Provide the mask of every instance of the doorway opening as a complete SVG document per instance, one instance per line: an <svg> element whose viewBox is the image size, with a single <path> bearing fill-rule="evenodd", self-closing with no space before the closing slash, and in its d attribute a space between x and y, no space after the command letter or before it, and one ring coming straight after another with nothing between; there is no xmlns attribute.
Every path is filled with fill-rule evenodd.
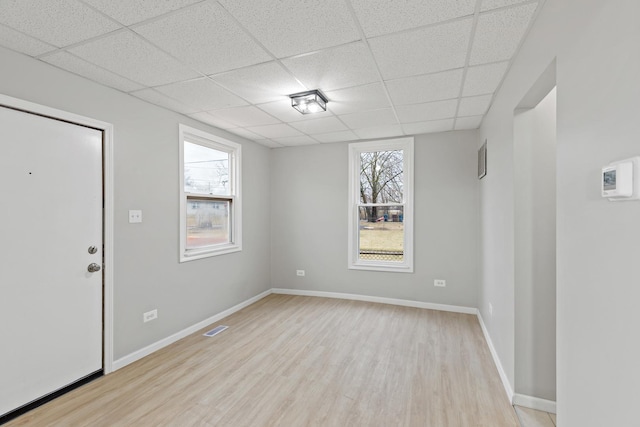
<svg viewBox="0 0 640 427"><path fill-rule="evenodd" d="M515 310L515 363L514 404L555 414L556 390L556 157L556 65L554 60L514 111L514 198Z"/></svg>

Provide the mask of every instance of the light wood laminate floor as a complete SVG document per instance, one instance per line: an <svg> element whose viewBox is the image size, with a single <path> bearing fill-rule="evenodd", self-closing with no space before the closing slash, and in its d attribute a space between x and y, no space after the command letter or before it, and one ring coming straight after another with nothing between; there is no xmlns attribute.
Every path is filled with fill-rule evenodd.
<svg viewBox="0 0 640 427"><path fill-rule="evenodd" d="M513 407L509 404L476 316L356 301L297 296L271 295L217 323L230 326L227 330L212 338L201 336L209 327L126 367L86 385L10 422L7 426L285 426L446 426L515 427L518 423Z"/></svg>
<svg viewBox="0 0 640 427"><path fill-rule="evenodd" d="M557 424L556 419L556 415L554 414L515 405L515 409L516 413L520 421L521 427L556 427Z"/></svg>

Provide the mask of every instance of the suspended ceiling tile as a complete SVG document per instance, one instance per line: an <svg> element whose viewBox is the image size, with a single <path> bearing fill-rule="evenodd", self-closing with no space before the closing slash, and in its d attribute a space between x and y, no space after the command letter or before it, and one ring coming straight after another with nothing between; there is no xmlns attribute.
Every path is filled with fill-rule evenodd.
<svg viewBox="0 0 640 427"><path fill-rule="evenodd" d="M359 129L353 131L362 139L372 139L388 137L394 137L403 135L403 131L401 125L380 125L382 126L377 126Z"/></svg>
<svg viewBox="0 0 640 427"><path fill-rule="evenodd" d="M366 110L371 110L385 108L390 106L389 100L381 83L375 83L328 92L326 94L329 99L327 106L328 109L335 114L346 114Z"/></svg>
<svg viewBox="0 0 640 427"><path fill-rule="evenodd" d="M414 104L456 98L459 94L462 77L463 73L462 69L458 69L434 74L422 75L387 81L386 84L392 100L396 105Z"/></svg>
<svg viewBox="0 0 640 427"><path fill-rule="evenodd" d="M217 110L208 112L213 116L235 124L241 127L256 126L274 124L280 123L280 121L254 106L242 106L244 107L239 107Z"/></svg>
<svg viewBox="0 0 640 427"><path fill-rule="evenodd" d="M281 62L305 85L310 89L321 89L323 92L380 81L374 61L365 45L358 42L309 54L286 59Z"/></svg>
<svg viewBox="0 0 640 427"><path fill-rule="evenodd" d="M282 138L296 136L303 136L300 132L286 124L272 124L274 125L256 126L246 128L251 132L256 133L269 139L278 138Z"/></svg>
<svg viewBox="0 0 640 427"><path fill-rule="evenodd" d="M444 132L453 130L454 119L446 119L444 120L440 120L421 122L417 123L403 124L402 127L405 133L409 135L414 135L426 133Z"/></svg>
<svg viewBox="0 0 640 427"><path fill-rule="evenodd" d="M265 146L269 148L280 148L284 147L282 145L268 139L263 139L254 141L261 145Z"/></svg>
<svg viewBox="0 0 640 427"><path fill-rule="evenodd" d="M479 116L463 117L459 117L456 119L455 130L470 130L477 129L480 127L483 117L484 116Z"/></svg>
<svg viewBox="0 0 640 427"><path fill-rule="evenodd" d="M464 16L473 15L475 7L476 0L405 0L401 2L385 0L350 0L366 36L371 37L436 23Z"/></svg>
<svg viewBox="0 0 640 427"><path fill-rule="evenodd" d="M302 114L291 106L291 99L288 97L279 101L256 105L257 107L284 122L291 122L307 120L318 118L331 116L331 112L322 112L304 115Z"/></svg>
<svg viewBox="0 0 640 427"><path fill-rule="evenodd" d="M233 133L250 140L255 141L267 139L262 136L249 131L243 128L239 127L239 128L228 129L228 131Z"/></svg>
<svg viewBox="0 0 640 427"><path fill-rule="evenodd" d="M189 116L197 120L210 125L217 127L221 129L225 129L229 130L231 128L236 128L237 125L218 118L212 115L207 112L199 112L197 113L189 114Z"/></svg>
<svg viewBox="0 0 640 427"><path fill-rule="evenodd" d="M55 47L32 37L26 35L3 25L0 25L0 45L8 48L31 56L35 56L55 50Z"/></svg>
<svg viewBox="0 0 640 427"><path fill-rule="evenodd" d="M193 107L200 111L205 111L233 107L247 104L244 100L222 88L207 78L198 79L175 83L163 86L155 87L156 90L185 104Z"/></svg>
<svg viewBox="0 0 640 427"><path fill-rule="evenodd" d="M470 65L474 65L500 61L509 60L515 53L529 25L537 7L537 2L516 7L482 14L479 17L470 58Z"/></svg>
<svg viewBox="0 0 640 427"><path fill-rule="evenodd" d="M273 141L284 146L293 146L310 145L317 144L319 142L308 136L304 135L302 136L297 136L282 138L272 138Z"/></svg>
<svg viewBox="0 0 640 427"><path fill-rule="evenodd" d="M75 0L8 0L1 3L0 23L4 24L40 40L58 47L62 47L89 39L115 30L122 27L86 5Z"/></svg>
<svg viewBox="0 0 640 427"><path fill-rule="evenodd" d="M343 131L348 129L342 122L335 117L324 117L326 118L321 118L302 121L291 123L291 126L306 134L316 134Z"/></svg>
<svg viewBox="0 0 640 427"><path fill-rule="evenodd" d="M267 61L272 58L259 45L246 34L222 8L219 4L212 2L203 2L193 7L190 7L155 21L136 27L134 30L162 49L204 74L213 74Z"/></svg>
<svg viewBox="0 0 640 427"><path fill-rule="evenodd" d="M138 91L134 91L129 94L151 103L183 114L190 114L198 111L192 107L183 104L176 100L169 97L150 88L149 88Z"/></svg>
<svg viewBox="0 0 640 427"><path fill-rule="evenodd" d="M220 0L221 4L255 37L271 52L277 57L281 58L351 42L360 38L359 34L346 5L343 0L305 1L295 0L263 1L235 0Z"/></svg>
<svg viewBox="0 0 640 427"><path fill-rule="evenodd" d="M74 56L63 50L41 58L44 61L63 69L87 78L97 82L117 89L126 92L143 89L144 86L127 79Z"/></svg>
<svg viewBox="0 0 640 427"><path fill-rule="evenodd" d="M360 138L352 131L348 130L349 131L344 131L334 132L319 134L312 135L314 139L322 143L330 143L352 141Z"/></svg>
<svg viewBox="0 0 640 427"><path fill-rule="evenodd" d="M358 112L339 116L341 120L345 123L352 129L368 128L369 127L385 125L394 125L398 123L396 118L391 108L383 109L370 111Z"/></svg>
<svg viewBox="0 0 640 427"><path fill-rule="evenodd" d="M376 38L370 40L370 45L384 79L390 79L430 73L464 67L466 60L473 20L469 18L449 23Z"/></svg>
<svg viewBox="0 0 640 427"><path fill-rule="evenodd" d="M484 115L487 111L491 102L492 98L491 94L487 95L464 98L461 99L459 108L458 113L459 116L465 116Z"/></svg>
<svg viewBox="0 0 640 427"><path fill-rule="evenodd" d="M155 0L139 0L135 1L127 0L84 0L84 2L89 4L123 24L127 26L147 20L198 2L202 0L165 0L161 1Z"/></svg>
<svg viewBox="0 0 640 427"><path fill-rule="evenodd" d="M396 107L397 114L401 123L421 122L448 118L452 118L456 115L457 99L426 103L410 105L405 105Z"/></svg>
<svg viewBox="0 0 640 427"><path fill-rule="evenodd" d="M502 79L506 71L509 62L500 62L502 63L491 64L472 67L468 69L464 85L463 96L469 96L485 94L492 94L496 90Z"/></svg>
<svg viewBox="0 0 640 427"><path fill-rule="evenodd" d="M485 11L516 4L521 3L528 0L482 0L481 11Z"/></svg>
<svg viewBox="0 0 640 427"><path fill-rule="evenodd" d="M291 94L304 91L306 89L300 83L277 62L273 61L212 76L213 79L228 89L254 104L286 99L289 100L288 95Z"/></svg>
<svg viewBox="0 0 640 427"><path fill-rule="evenodd" d="M132 33L128 31L123 31L82 45L69 50L75 55L85 60L129 79L147 86L155 86L198 77L196 73Z"/></svg>

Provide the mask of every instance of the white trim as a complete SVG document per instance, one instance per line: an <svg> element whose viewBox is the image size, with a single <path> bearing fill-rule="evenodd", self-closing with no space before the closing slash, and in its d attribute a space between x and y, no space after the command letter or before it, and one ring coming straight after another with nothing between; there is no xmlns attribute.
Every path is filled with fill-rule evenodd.
<svg viewBox="0 0 640 427"><path fill-rule="evenodd" d="M114 129L112 124L72 113L0 94L0 104L12 108L101 130L103 134L103 138L104 210L103 214L104 228L104 250L103 254L104 258L103 284L104 288L103 305L103 369L105 374L112 372L113 354L113 295L114 261L114 170L113 161L114 157L113 142Z"/></svg>
<svg viewBox="0 0 640 427"><path fill-rule="evenodd" d="M515 393L513 397L513 404L540 411L556 414L556 402L544 399L526 395Z"/></svg>
<svg viewBox="0 0 640 427"><path fill-rule="evenodd" d="M301 290L278 288L273 288L272 293L277 294L306 296L331 298L362 301L379 303L418 308L460 313L469 314L477 314L477 308L431 303L418 301L380 297L352 294L317 291Z"/></svg>
<svg viewBox="0 0 640 427"><path fill-rule="evenodd" d="M501 363L500 359L495 348L493 344L490 336L479 310L477 310L477 316L483 333L493 358L495 364L501 379L502 383L510 403L514 404L513 403L513 399L514 393L508 378Z"/></svg>
<svg viewBox="0 0 640 427"><path fill-rule="evenodd" d="M413 273L414 269L413 265L414 215L413 201L414 187L414 137L409 137L352 143L349 144L349 176L348 229L348 268L355 270L381 271L392 272ZM403 150L403 179L404 183L403 196L403 203L389 204L393 206L403 205L404 219L404 258L403 262L368 261L359 259L359 232L360 180L361 160L360 153L383 150Z"/></svg>
<svg viewBox="0 0 640 427"><path fill-rule="evenodd" d="M114 132L113 125L109 125L103 129L104 145L104 158L103 162L104 174L104 251L103 253L105 266L103 275L104 281L103 306L104 332L104 351L103 368L105 375L113 371L113 324L114 314L113 310L114 290L114 213L114 147L113 138Z"/></svg>
<svg viewBox="0 0 640 427"><path fill-rule="evenodd" d="M155 352L216 322L264 298L272 293L271 288L230 308L169 336L121 358L113 362L114 371L124 367Z"/></svg>
<svg viewBox="0 0 640 427"><path fill-rule="evenodd" d="M178 124L179 140L179 186L180 198L179 207L180 211L179 228L179 263L230 253L242 251L242 146L237 143L183 124ZM230 154L231 195L220 196L220 198L232 200L231 219L232 227L231 232L232 242L224 245L216 245L193 250L186 250L186 222L187 196L193 196L205 198L215 198L215 196L184 193L184 145L185 139L190 139L192 143L196 143L217 150L224 151Z"/></svg>

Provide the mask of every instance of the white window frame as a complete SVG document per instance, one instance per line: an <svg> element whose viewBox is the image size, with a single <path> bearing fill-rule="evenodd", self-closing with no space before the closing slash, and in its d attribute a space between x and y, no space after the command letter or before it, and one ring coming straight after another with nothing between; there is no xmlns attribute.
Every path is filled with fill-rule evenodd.
<svg viewBox="0 0 640 427"><path fill-rule="evenodd" d="M349 201L348 224L348 269L413 273L413 223L414 213L413 204L414 192L413 188L414 180L413 168L414 162L414 138L410 137L353 143L349 144ZM360 176L361 166L360 154L364 152L385 151L392 151L394 150L403 150L403 193L404 203L394 203L393 206L403 205L404 241L404 253L402 262L370 260L360 260L359 255L359 206L367 206L360 201Z"/></svg>
<svg viewBox="0 0 640 427"><path fill-rule="evenodd" d="M179 123L179 164L180 208L180 262L184 262L241 251L242 247L242 230L241 163L241 145L231 141ZM229 168L230 184L230 196L225 196L189 193L185 192L184 171L184 145L185 141L221 151L229 152L230 156ZM189 197L214 200L231 200L230 219L231 225L230 229L231 239L230 243L214 245L196 249L187 249L186 244L187 235L186 228L186 217L187 201Z"/></svg>

